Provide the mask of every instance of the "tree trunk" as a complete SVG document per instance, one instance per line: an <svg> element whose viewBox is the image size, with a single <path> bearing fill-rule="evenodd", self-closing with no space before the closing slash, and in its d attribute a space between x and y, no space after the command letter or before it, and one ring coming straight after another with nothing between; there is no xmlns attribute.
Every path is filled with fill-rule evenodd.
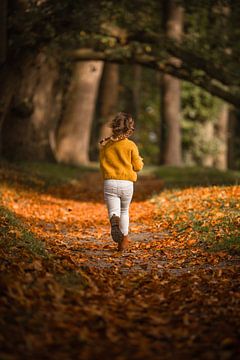
<svg viewBox="0 0 240 360"><path fill-rule="evenodd" d="M140 95L141 89L141 84L142 68L140 65L136 64L134 64L133 67L133 117L137 119L139 114L140 114L140 105L141 93Z"/></svg>
<svg viewBox="0 0 240 360"><path fill-rule="evenodd" d="M162 164L180 166L182 161L181 140L180 119L181 101L180 103L181 89L180 81L168 74L164 74L162 78L161 107L161 119L160 161ZM166 36L175 40L180 40L182 32L183 8L174 0L166 1ZM176 65L179 60L171 57L170 61Z"/></svg>
<svg viewBox="0 0 240 360"><path fill-rule="evenodd" d="M228 128L229 110L228 106L225 102L222 106L219 116L218 121L216 128L216 136L218 140L219 144L218 151L215 160L215 167L221 170L225 170L228 168L227 159L227 153L228 133Z"/></svg>
<svg viewBox="0 0 240 360"><path fill-rule="evenodd" d="M0 3L0 155L2 151L1 131L3 122L12 97L13 87L14 82L8 80L13 77L13 71L9 73L6 65L5 65L7 54L7 0L2 0Z"/></svg>
<svg viewBox="0 0 240 360"><path fill-rule="evenodd" d="M107 137L111 135L111 130L109 126L110 122L116 113L117 111L118 100L119 90L119 65L115 64L105 63L101 83L99 95L99 112L101 127L100 125L99 138L100 139Z"/></svg>
<svg viewBox="0 0 240 360"><path fill-rule="evenodd" d="M240 148L240 121L239 123L240 117L238 120L237 116L237 112L236 109L232 109L230 110L229 111L228 132L228 156L227 154L228 160L228 168L235 170L239 170Z"/></svg>
<svg viewBox="0 0 240 360"><path fill-rule="evenodd" d="M1 67L0 76L0 154L2 154L2 127L10 108L14 94L14 93L19 86L19 82L20 80L18 72L16 66L13 64L5 64Z"/></svg>
<svg viewBox="0 0 240 360"><path fill-rule="evenodd" d="M213 151L211 148L211 144L213 143L214 139L214 123L211 121L207 121L203 126L204 140L203 138L205 152L203 156L202 155L201 165L205 167L213 167L214 165L214 158Z"/></svg>
<svg viewBox="0 0 240 360"><path fill-rule="evenodd" d="M4 64L6 60L7 52L7 0L1 0L0 3L0 65Z"/></svg>
<svg viewBox="0 0 240 360"><path fill-rule="evenodd" d="M54 158L51 150L49 138L51 131L55 128L56 118L54 111L55 109L55 87L58 76L58 71L56 62L48 57L44 52L40 52L33 58L26 59L19 78L19 86L14 91L14 96L12 99L11 107L4 121L2 128L2 152L5 157L16 160L49 160Z"/></svg>
<svg viewBox="0 0 240 360"><path fill-rule="evenodd" d="M56 139L56 150L55 154L57 161L74 165L87 164L89 161L89 144L92 124L95 108L95 104L98 91L99 83L103 67L103 61L84 61L76 63L74 67L67 98L66 106L61 123L59 127Z"/></svg>

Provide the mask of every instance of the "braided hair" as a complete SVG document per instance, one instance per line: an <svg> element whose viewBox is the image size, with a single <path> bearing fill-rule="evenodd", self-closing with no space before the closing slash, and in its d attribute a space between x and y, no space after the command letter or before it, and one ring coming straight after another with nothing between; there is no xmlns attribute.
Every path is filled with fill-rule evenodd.
<svg viewBox="0 0 240 360"><path fill-rule="evenodd" d="M110 126L112 129L112 136L105 138L100 141L100 144L103 145L109 140L116 141L122 140L131 136L134 130L134 121L131 115L125 112L119 112L112 121Z"/></svg>

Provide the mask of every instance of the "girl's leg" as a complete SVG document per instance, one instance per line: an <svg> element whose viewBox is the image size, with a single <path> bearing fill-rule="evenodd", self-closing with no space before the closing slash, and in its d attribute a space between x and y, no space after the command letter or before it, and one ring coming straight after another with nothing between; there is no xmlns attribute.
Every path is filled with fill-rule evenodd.
<svg viewBox="0 0 240 360"><path fill-rule="evenodd" d="M104 183L104 197L108 210L109 217L111 225L111 235L113 240L118 243L122 241L123 237L123 235L119 227L121 210L121 206L120 199L118 195L118 189L117 182L114 180L106 180Z"/></svg>
<svg viewBox="0 0 240 360"><path fill-rule="evenodd" d="M120 217L121 211L121 206L120 199L117 194L117 187L114 180L108 180L104 182L104 199L106 203L108 211L109 216L109 220L115 213L115 215Z"/></svg>
<svg viewBox="0 0 240 360"><path fill-rule="evenodd" d="M121 194L121 205L120 224L120 229L124 236L128 235L129 223L129 207L132 199L133 193L133 184L132 182L128 182L124 184L124 189L122 189Z"/></svg>

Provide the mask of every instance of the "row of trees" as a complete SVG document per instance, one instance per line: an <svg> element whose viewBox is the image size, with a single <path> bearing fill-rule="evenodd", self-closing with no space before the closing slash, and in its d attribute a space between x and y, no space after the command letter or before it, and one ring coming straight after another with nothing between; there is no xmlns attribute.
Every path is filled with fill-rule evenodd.
<svg viewBox="0 0 240 360"><path fill-rule="evenodd" d="M8 2L4 0L1 4L1 71L0 98L1 104L0 123L2 155L10 159L53 160L75 165L88 163L90 155L95 160L97 151L97 141L109 133L108 123L118 110L131 111L138 120L137 138L148 161L171 165L181 165L182 161L223 168L237 166L237 143L238 139L237 106L240 98L239 81L232 73L236 65L235 57L240 50L234 41L238 28L232 27L240 7L233 8L232 2L189 2L171 0L167 1L138 1L138 9L132 4L117 4L112 1L90 1L88 5L81 1L37 1L13 0ZM225 24L224 40L211 48L214 35ZM218 101L206 92L186 83L182 79L198 85L229 103ZM220 53L229 59L218 58ZM202 48L198 48L198 42L202 42ZM9 26L7 31L7 13ZM8 35L8 52L6 45Z"/></svg>

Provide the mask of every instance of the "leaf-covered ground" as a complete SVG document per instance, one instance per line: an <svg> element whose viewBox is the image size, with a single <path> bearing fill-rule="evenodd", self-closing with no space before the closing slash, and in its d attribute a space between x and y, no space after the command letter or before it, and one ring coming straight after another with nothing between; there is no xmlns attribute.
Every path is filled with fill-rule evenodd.
<svg viewBox="0 0 240 360"><path fill-rule="evenodd" d="M240 357L240 232L240 186L232 186L187 188L183 190L164 190L162 180L144 177L136 185L135 197L131 207L131 248L123 253L117 253L115 244L110 240L106 209L103 202L100 176L96 173L87 173L71 183L47 186L43 178L2 166L0 174L2 180L0 218L1 225L0 252L0 359L116 359L120 360L137 359L236 359Z"/></svg>

